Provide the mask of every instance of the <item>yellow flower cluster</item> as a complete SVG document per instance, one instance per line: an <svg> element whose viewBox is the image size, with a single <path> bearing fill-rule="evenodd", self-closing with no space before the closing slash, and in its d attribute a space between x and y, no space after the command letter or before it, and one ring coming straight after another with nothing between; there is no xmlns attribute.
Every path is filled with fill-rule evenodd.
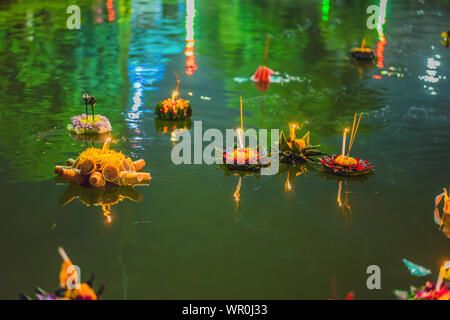
<svg viewBox="0 0 450 320"><path fill-rule="evenodd" d="M177 109L182 110L188 106L189 102L189 100L179 99L174 100L171 98L169 98L163 101L164 113L165 111L165 113L172 109L174 112L175 114Z"/></svg>
<svg viewBox="0 0 450 320"><path fill-rule="evenodd" d="M357 160L354 158L348 156L344 156L340 155L335 159L335 162L341 165L349 166L353 166L357 165Z"/></svg>
<svg viewBox="0 0 450 320"><path fill-rule="evenodd" d="M122 164L122 160L126 158L122 152L118 152L114 150L108 149L100 149L92 147L88 148L80 154L78 161L82 163L86 160L92 160L98 167L101 171L106 166L111 165L117 168Z"/></svg>

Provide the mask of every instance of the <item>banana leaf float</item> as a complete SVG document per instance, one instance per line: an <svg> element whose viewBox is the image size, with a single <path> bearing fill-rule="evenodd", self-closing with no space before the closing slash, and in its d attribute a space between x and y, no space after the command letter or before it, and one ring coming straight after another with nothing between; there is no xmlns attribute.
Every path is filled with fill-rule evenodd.
<svg viewBox="0 0 450 320"><path fill-rule="evenodd" d="M317 161L313 158L324 154L318 150L319 145L310 145L310 134L309 130L300 140L295 137L295 126L294 129L291 125L291 132L288 140L282 130L280 134L279 145L279 150L280 162L285 163L297 164L302 163L308 162L313 163Z"/></svg>

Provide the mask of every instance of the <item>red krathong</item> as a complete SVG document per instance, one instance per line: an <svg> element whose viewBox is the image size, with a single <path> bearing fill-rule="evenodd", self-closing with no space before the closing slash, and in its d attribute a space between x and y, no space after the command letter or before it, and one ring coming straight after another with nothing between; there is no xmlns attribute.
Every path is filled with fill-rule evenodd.
<svg viewBox="0 0 450 320"><path fill-rule="evenodd" d="M252 78L253 81L261 82L265 82L269 83L270 81L270 76L274 74L274 71L271 69L265 66L259 66Z"/></svg>
<svg viewBox="0 0 450 320"><path fill-rule="evenodd" d="M320 163L325 169L325 170L337 175L346 176L357 176L366 174L370 173L374 169L372 165L366 160L355 158L357 165L341 165L334 160L340 155L333 155L331 156L326 156L321 159Z"/></svg>

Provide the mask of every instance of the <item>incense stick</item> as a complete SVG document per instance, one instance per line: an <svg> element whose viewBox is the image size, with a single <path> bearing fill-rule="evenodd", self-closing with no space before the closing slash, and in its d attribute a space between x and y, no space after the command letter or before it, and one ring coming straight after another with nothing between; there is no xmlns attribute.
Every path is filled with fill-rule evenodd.
<svg viewBox="0 0 450 320"><path fill-rule="evenodd" d="M362 39L361 48L364 48L365 47L366 39L364 38Z"/></svg>
<svg viewBox="0 0 450 320"><path fill-rule="evenodd" d="M350 147L353 137L355 125L356 121L357 113L354 114L354 119L353 123L352 128L350 139L349 147Z"/></svg>
<svg viewBox="0 0 450 320"><path fill-rule="evenodd" d="M240 111L241 125L241 129L243 133L243 109L242 96L240 96Z"/></svg>
<svg viewBox="0 0 450 320"><path fill-rule="evenodd" d="M268 65L267 64L268 57L269 43L269 36L267 33L266 42L265 51L264 62L264 66Z"/></svg>
<svg viewBox="0 0 450 320"><path fill-rule="evenodd" d="M58 251L60 255L64 262L65 261L69 261L70 263L70 260L64 249L62 247L58 247Z"/></svg>
<svg viewBox="0 0 450 320"><path fill-rule="evenodd" d="M353 144L356 136L357 131L359 127L359 125L362 115L362 114L361 112L357 123L357 124L356 128L354 132L353 138L350 143L349 147L348 154L349 155Z"/></svg>

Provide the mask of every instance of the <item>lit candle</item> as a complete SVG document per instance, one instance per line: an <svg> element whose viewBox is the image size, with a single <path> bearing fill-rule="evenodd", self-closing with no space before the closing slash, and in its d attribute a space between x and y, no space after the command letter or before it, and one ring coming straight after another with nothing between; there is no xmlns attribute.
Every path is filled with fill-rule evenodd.
<svg viewBox="0 0 450 320"><path fill-rule="evenodd" d="M172 97L172 102L175 102L176 100L177 95L178 97L178 92L176 89L174 92L173 90Z"/></svg>
<svg viewBox="0 0 450 320"><path fill-rule="evenodd" d="M291 124L290 127L290 142L293 142L295 139L295 126L296 128L295 124Z"/></svg>
<svg viewBox="0 0 450 320"><path fill-rule="evenodd" d="M237 130L236 128L237 137L238 135L238 140L240 147L241 148L243 149L244 148L243 133L244 133L242 128L238 128Z"/></svg>
<svg viewBox="0 0 450 320"><path fill-rule="evenodd" d="M346 135L348 131L347 127L344 131L343 136L342 151L342 156L346 155L345 154L346 137Z"/></svg>

